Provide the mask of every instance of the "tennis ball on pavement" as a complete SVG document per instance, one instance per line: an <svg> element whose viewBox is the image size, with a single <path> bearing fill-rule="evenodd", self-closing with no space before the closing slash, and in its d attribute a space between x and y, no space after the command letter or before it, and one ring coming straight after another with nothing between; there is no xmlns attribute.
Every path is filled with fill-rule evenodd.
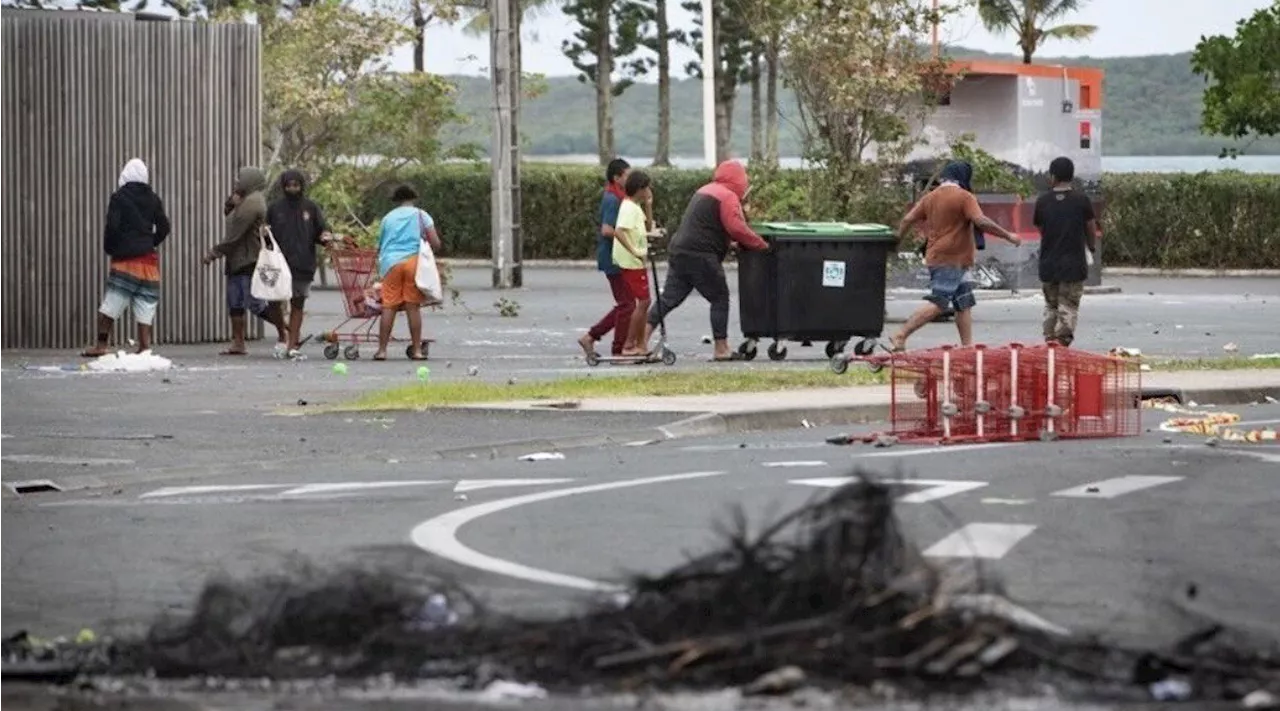
<svg viewBox="0 0 1280 711"><path fill-rule="evenodd" d="M334 364L332 369L335 374L340 375L346 375L348 371L347 364L339 362Z"/></svg>
<svg viewBox="0 0 1280 711"><path fill-rule="evenodd" d="M416 372L417 376L420 381L425 382L429 380L430 376L430 368L424 365L418 367Z"/></svg>
<svg viewBox="0 0 1280 711"><path fill-rule="evenodd" d="M92 629L85 628L80 630L75 639L76 644L93 644L96 640L96 636Z"/></svg>

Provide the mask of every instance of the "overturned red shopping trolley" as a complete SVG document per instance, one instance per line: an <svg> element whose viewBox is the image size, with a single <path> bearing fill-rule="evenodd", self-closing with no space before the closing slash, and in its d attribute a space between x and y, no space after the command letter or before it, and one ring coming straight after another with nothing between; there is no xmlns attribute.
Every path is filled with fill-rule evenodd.
<svg viewBox="0 0 1280 711"><path fill-rule="evenodd" d="M1141 372L1137 362L1051 345L1027 347L1012 344L1001 347L948 347L862 358L874 368L890 368L891 393L890 412L891 430L873 437L891 437L891 441L951 443L1118 437L1138 435L1141 431Z"/></svg>

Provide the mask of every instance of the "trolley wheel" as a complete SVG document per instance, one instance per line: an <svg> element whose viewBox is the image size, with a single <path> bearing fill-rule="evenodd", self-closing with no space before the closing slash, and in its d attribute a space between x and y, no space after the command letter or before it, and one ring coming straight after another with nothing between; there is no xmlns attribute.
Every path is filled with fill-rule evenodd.
<svg viewBox="0 0 1280 711"><path fill-rule="evenodd" d="M1039 437L1040 441L1045 442L1052 442L1057 441L1059 437L1056 431L1041 430Z"/></svg>
<svg viewBox="0 0 1280 711"><path fill-rule="evenodd" d="M829 365L832 372L837 375L842 375L847 372L849 363L847 358L842 354L838 353L830 357Z"/></svg>
<svg viewBox="0 0 1280 711"><path fill-rule="evenodd" d="M861 356L868 356L875 352L877 344L876 338L864 338L857 342L854 347L854 353Z"/></svg>
<svg viewBox="0 0 1280 711"><path fill-rule="evenodd" d="M884 368L884 364L882 362L874 361L868 361L868 368L871 373L877 373L881 372Z"/></svg>
<svg viewBox="0 0 1280 711"><path fill-rule="evenodd" d="M837 354L843 352L847 344L847 341L831 341L826 344L825 351L827 357L832 358Z"/></svg>
<svg viewBox="0 0 1280 711"><path fill-rule="evenodd" d="M339 344L334 343L328 343L323 350L323 354L326 359L333 360L338 357L340 350Z"/></svg>
<svg viewBox="0 0 1280 711"><path fill-rule="evenodd" d="M424 359L429 357L429 341L424 340L419 343L419 349L421 352ZM411 344L406 346L405 353L407 358L413 359L413 346Z"/></svg>
<svg viewBox="0 0 1280 711"><path fill-rule="evenodd" d="M677 354L672 350L668 348L664 348L661 355L661 360L664 365L669 366L673 366L677 360Z"/></svg>
<svg viewBox="0 0 1280 711"><path fill-rule="evenodd" d="M587 365L593 367L597 366L600 362L600 356L593 351L587 354L585 358Z"/></svg>
<svg viewBox="0 0 1280 711"><path fill-rule="evenodd" d="M343 354L346 359L351 360L358 360L360 356L359 346L354 344L345 347Z"/></svg>
<svg viewBox="0 0 1280 711"><path fill-rule="evenodd" d="M768 347L767 352L771 361L781 361L785 359L788 352L786 347L779 347L778 343L776 341Z"/></svg>

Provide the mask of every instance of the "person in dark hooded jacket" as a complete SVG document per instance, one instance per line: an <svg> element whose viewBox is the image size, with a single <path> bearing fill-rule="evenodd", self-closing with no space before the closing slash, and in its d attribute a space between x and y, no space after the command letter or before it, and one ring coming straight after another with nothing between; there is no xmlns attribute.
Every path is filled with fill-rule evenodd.
<svg viewBox="0 0 1280 711"><path fill-rule="evenodd" d="M288 264L291 273L293 293L290 303L288 326L290 342L288 348L288 357L298 357L305 305L317 267L317 245L326 245L332 240L322 212L316 204L305 196L306 181L302 172L290 169L281 175L280 182L282 197L271 204L267 211L267 222Z"/></svg>
<svg viewBox="0 0 1280 711"><path fill-rule="evenodd" d="M118 189L110 198L104 232L104 249L111 258L105 296L99 311L95 345L82 353L86 357L98 357L108 353L111 330L127 308L132 308L138 330L137 349L140 354L151 348L153 322L158 304L160 281L160 261L157 249L169 235L171 227L160 198L150 187L148 167L136 157L127 162L118 179Z"/></svg>
<svg viewBox="0 0 1280 711"><path fill-rule="evenodd" d="M661 318L675 309L695 290L710 303L710 318L714 348L714 359L718 361L738 360L741 356L730 349L727 338L730 303L730 293L723 266L731 244L736 243L747 250L767 250L770 246L748 226L741 203L749 191L748 175L744 166L736 161L724 161L716 168L712 182L700 188L687 206L679 227L668 247L668 269L662 292L650 310L642 347L647 351L654 330Z"/></svg>

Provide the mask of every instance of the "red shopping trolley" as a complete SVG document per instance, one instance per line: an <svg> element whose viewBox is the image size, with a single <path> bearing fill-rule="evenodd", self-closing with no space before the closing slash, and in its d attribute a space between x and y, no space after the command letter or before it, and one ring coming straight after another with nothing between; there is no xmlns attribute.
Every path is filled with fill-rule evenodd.
<svg viewBox="0 0 1280 711"><path fill-rule="evenodd" d="M341 289L347 318L337 326L323 333L325 358L332 360L337 358L340 352L348 361L360 358L360 344L378 342L377 330L382 314L381 300L375 276L377 252L372 248L347 247L330 247L329 255ZM427 357L432 339L424 339L420 345L422 354ZM413 348L410 344L406 349L406 355L411 357Z"/></svg>

